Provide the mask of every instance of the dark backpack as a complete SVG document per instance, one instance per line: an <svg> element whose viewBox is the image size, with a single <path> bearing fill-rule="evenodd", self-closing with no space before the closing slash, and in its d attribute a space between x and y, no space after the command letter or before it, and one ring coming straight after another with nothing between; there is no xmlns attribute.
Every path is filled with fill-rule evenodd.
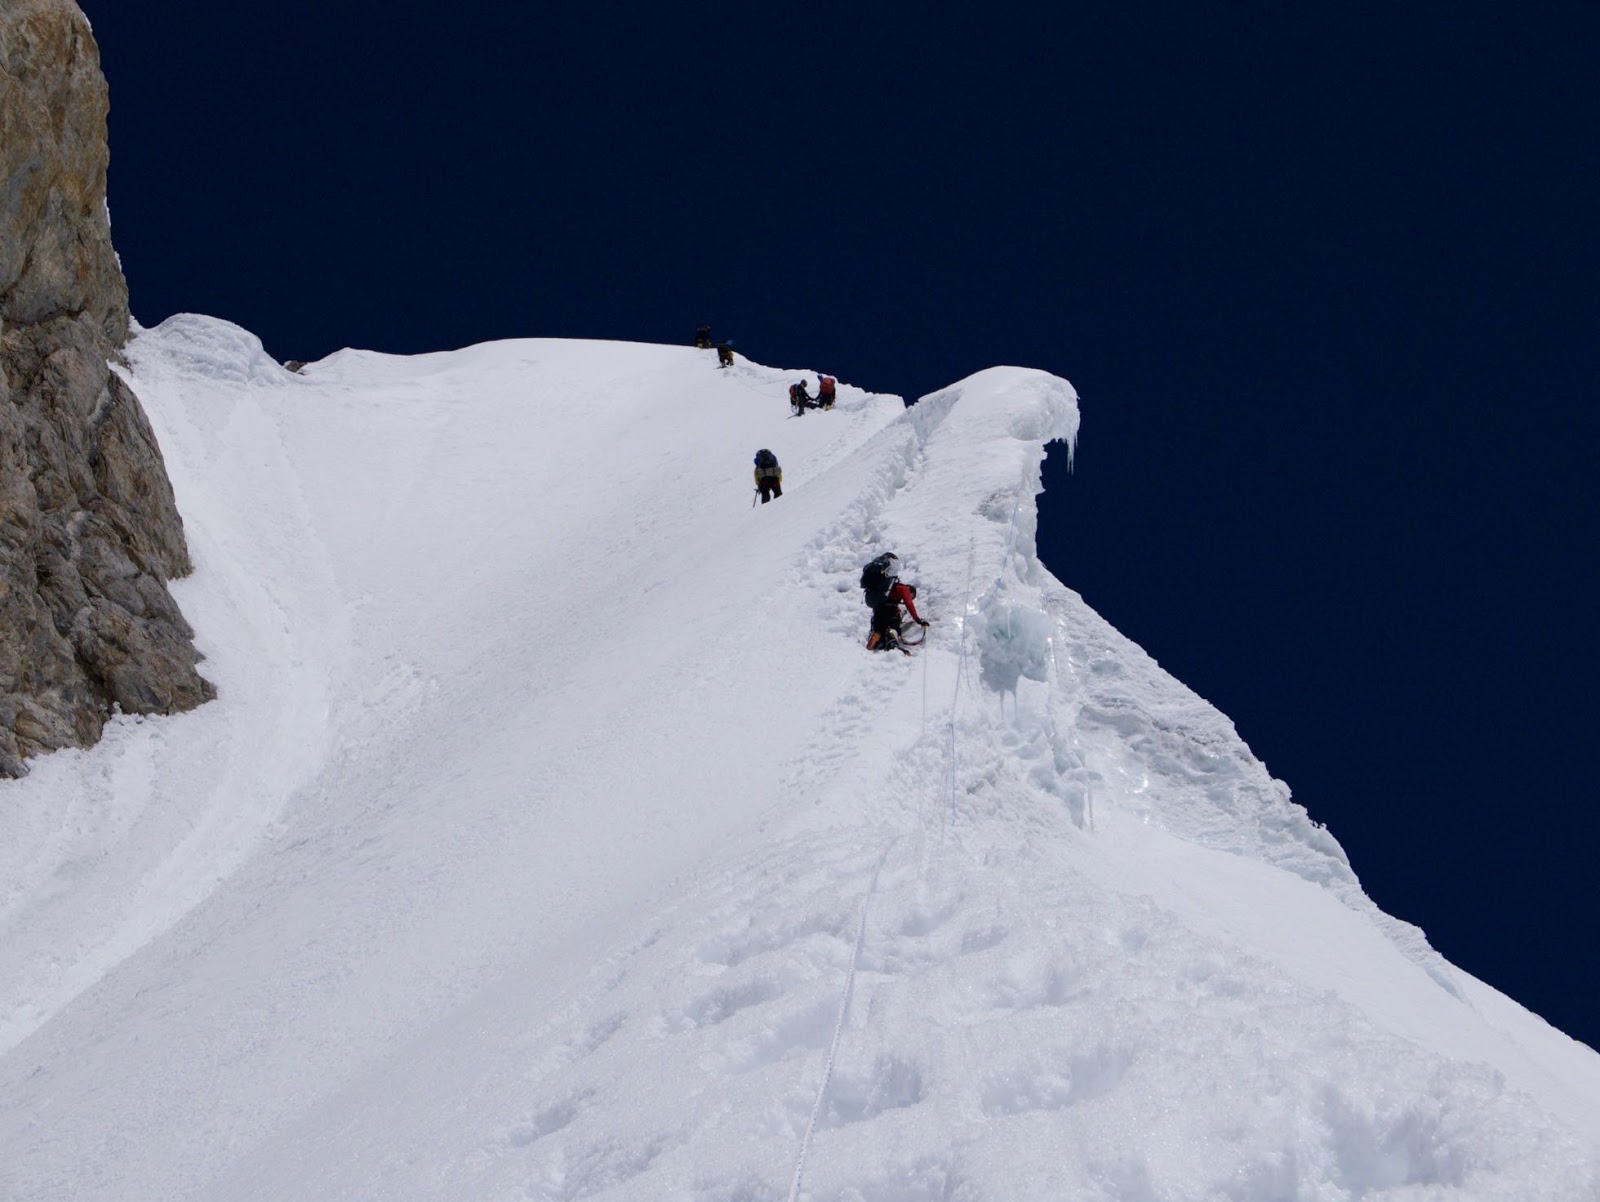
<svg viewBox="0 0 1600 1202"><path fill-rule="evenodd" d="M778 465L775 455L768 449L763 448L758 451L754 458L754 465L760 468L776 468Z"/></svg>
<svg viewBox="0 0 1600 1202"><path fill-rule="evenodd" d="M871 608L876 609L889 603L891 590L895 581L895 577L890 568L891 561L885 556L872 561L864 567L860 580L860 586L864 592L866 604Z"/></svg>

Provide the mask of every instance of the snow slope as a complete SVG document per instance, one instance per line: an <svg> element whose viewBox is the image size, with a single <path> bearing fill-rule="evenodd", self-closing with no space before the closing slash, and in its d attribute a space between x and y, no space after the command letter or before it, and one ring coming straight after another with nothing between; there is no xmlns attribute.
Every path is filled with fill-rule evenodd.
<svg viewBox="0 0 1600 1202"><path fill-rule="evenodd" d="M528 339L406 359L345 350L292 376L236 326L185 315L136 337L130 370L165 452L199 570L177 589L221 699L183 718L115 721L101 747L41 759L28 779L0 784L0 1198L23 1199L1007 1200L1600 1199L1600 1058L1437 956L1419 933L1370 904L1333 837L1294 805L1221 716L1108 626L1034 558L1035 496L1046 442L1076 440L1077 398L1063 380L1018 368L990 369L906 408L846 385L834 412L787 417L788 373L681 348ZM899 552L933 630L916 658L864 653L859 565L886 547ZM784 462L786 496L753 508L749 459L766 445Z"/></svg>

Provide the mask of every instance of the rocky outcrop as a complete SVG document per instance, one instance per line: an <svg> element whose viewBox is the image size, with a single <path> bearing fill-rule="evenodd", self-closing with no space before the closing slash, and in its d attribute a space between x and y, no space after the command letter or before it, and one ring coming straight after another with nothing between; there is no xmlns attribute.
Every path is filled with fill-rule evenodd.
<svg viewBox="0 0 1600 1202"><path fill-rule="evenodd" d="M128 334L127 288L111 244L105 200L108 94L89 24L71 0L5 0L0 6L0 775L20 775L29 754L95 741L111 712L162 713L188 709L215 695L197 670L191 630L168 592L165 582L191 570L183 529L158 447L138 400L109 366Z"/></svg>

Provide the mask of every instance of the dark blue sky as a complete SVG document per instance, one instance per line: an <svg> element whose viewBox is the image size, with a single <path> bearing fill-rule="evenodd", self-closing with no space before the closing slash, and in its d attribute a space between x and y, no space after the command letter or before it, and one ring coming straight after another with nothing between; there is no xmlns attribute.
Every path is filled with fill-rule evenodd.
<svg viewBox="0 0 1600 1202"><path fill-rule="evenodd" d="M1447 957L1600 1048L1594 743L1597 714L1595 404L1600 395L1600 4L1098 5L1070 16L1045 5L784 6L786 15L744 15L735 7L389 4L343 0L229 6L85 0L113 93L110 207L137 318L150 325L181 309L227 317L258 333L276 358L315 358L347 345L411 353L524 334L682 342L703 319L760 362L827 369L849 383L916 396L998 362L1045 367L1080 388L1084 418L1077 474L1049 464L1041 551L1058 575L1177 676L1228 713L1257 754L1338 837L1379 905L1422 926Z"/></svg>

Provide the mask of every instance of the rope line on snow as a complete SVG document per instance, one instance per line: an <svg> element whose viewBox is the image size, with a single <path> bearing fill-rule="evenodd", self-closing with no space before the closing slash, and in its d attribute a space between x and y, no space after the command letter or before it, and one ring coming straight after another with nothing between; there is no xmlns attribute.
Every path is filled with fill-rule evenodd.
<svg viewBox="0 0 1600 1202"><path fill-rule="evenodd" d="M963 605L960 654L948 726L948 746L950 821L953 826L957 818L957 782L958 778L956 724L961 688L967 669L967 637L970 612L972 579L975 563L975 537L969 540L969 560Z"/></svg>
<svg viewBox="0 0 1600 1202"><path fill-rule="evenodd" d="M1025 483L1025 478L1019 481L1019 486L1008 528L1008 533L1006 543L996 575L996 582L999 583L1003 575L1006 564L1014 552L1017 517L1019 513L1022 495L1022 487Z"/></svg>
<svg viewBox="0 0 1600 1202"><path fill-rule="evenodd" d="M849 1008L872 901L876 893L882 869L898 840L898 835L881 854L862 904L859 921L821 1080L798 1155L787 1202L798 1202L806 1165L832 1077ZM958 759L957 720L962 683L968 680L968 631L976 551L975 536L969 540L969 558L961 618L960 655L948 723L948 767L951 825L958 820ZM988 601L979 610L985 610L993 603L1003 582L1005 567L1013 555L1024 480L1020 481L1008 528L1007 536ZM927 723L927 666L924 658L922 713L922 727L925 734Z"/></svg>
<svg viewBox="0 0 1600 1202"><path fill-rule="evenodd" d="M860 917L821 1080L797 1159L788 1202L798 1202L806 1165L832 1077L849 1008L872 901L876 893L882 869L898 840L898 835L881 854L862 904ZM969 540L969 559L961 617L960 655L947 728L950 819L952 826L958 819L958 783L959 779L957 721L962 684L968 680L968 631L976 553L975 536ZM1014 552L1017 522L1025 480L1020 482L989 601L979 609L987 609L998 595L1006 566ZM925 733L927 720L927 673L924 659L922 725Z"/></svg>
<svg viewBox="0 0 1600 1202"><path fill-rule="evenodd" d="M1095 833L1092 783L1086 774L1087 764L1075 729L1069 726L1069 737L1072 751L1076 757L1080 781L1083 787L1086 812L1086 823L1083 828L1090 834ZM1052 636L1049 649L1050 673L1053 680L1059 684L1063 681L1062 659L1066 662L1066 674L1074 691L1082 693L1082 684L1069 652L1064 656L1058 654L1056 639ZM1053 739L1058 728L1054 706L1048 712ZM1060 625L1059 618L1056 625L1059 631Z"/></svg>
<svg viewBox="0 0 1600 1202"><path fill-rule="evenodd" d="M1021 502L1023 481L1019 481L1019 486L1008 529L1007 540L996 575L996 591L994 595L998 597L998 586L1002 584L1005 568L1014 553L1015 547L1016 524ZM1007 634L1008 640L1014 636L1012 611L1007 611Z"/></svg>
<svg viewBox="0 0 1600 1202"><path fill-rule="evenodd" d="M898 835L883 851L876 866L863 903L855 941L840 1000L839 1008L822 1078L799 1153L789 1196L789 1202L796 1202L801 1188L805 1165L830 1082L849 1007L872 899L876 892L881 871L890 853L898 840Z"/></svg>
<svg viewBox="0 0 1600 1202"><path fill-rule="evenodd" d="M923 667L922 674L922 700L921 735L926 736L927 730L927 705L928 685L927 654L922 654L921 658Z"/></svg>
<svg viewBox="0 0 1600 1202"><path fill-rule="evenodd" d="M753 386L736 377L729 377L730 381L742 388L765 399L778 400L782 398L776 394L768 394L765 390Z"/></svg>
<svg viewBox="0 0 1600 1202"><path fill-rule="evenodd" d="M975 535L969 541L969 558L962 617L960 657L948 724L948 743L950 819L952 826L957 819L958 748L956 725L961 689L964 681L970 686L968 667L967 632L971 608L972 581L975 568ZM979 605L979 612L986 612L999 595L1006 566L1014 554L1017 523L1024 488L1027 482L1025 471L1020 478L1006 538L992 586L985 601ZM1008 638L1012 632L1008 613Z"/></svg>

